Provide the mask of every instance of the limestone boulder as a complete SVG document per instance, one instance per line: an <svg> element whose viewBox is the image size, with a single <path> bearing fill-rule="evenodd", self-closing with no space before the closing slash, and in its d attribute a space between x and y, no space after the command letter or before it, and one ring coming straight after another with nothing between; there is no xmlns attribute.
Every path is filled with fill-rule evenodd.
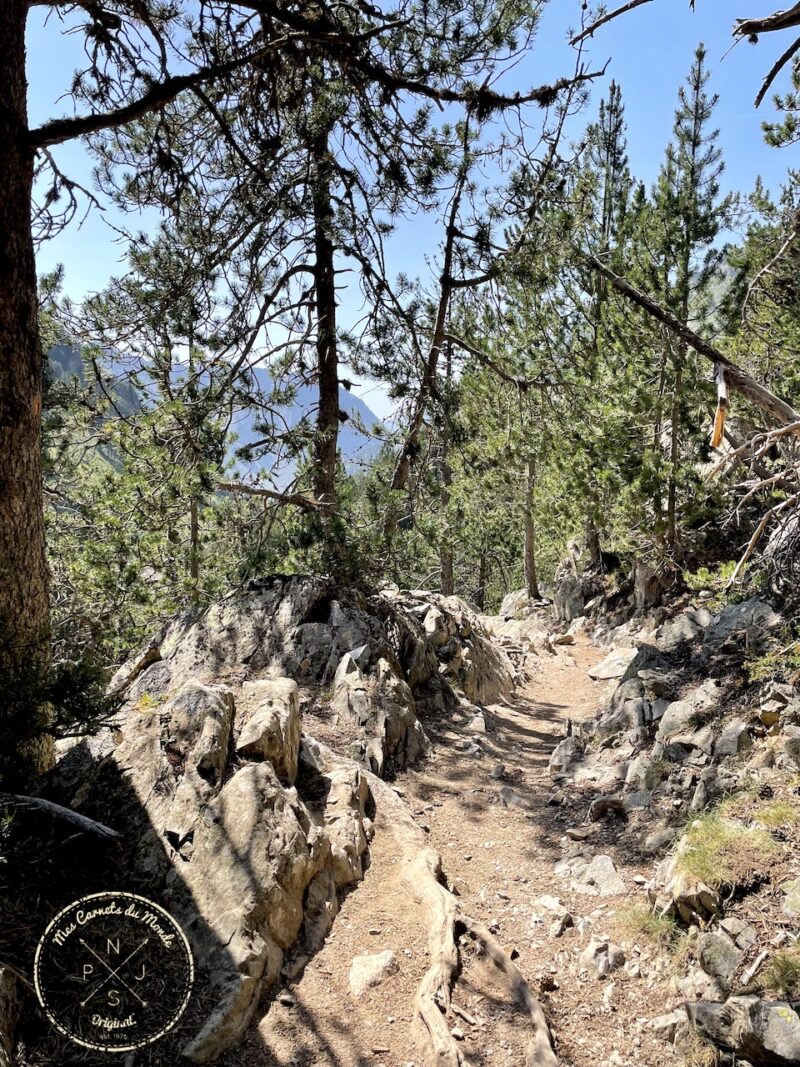
<svg viewBox="0 0 800 1067"><path fill-rule="evenodd" d="M685 1006L691 1024L705 1038L718 1047L734 1054L742 1060L762 1067L789 1067L800 1062L800 1016L794 1005L784 1001L765 1001L754 995L731 997L723 1003L701 1001Z"/></svg>

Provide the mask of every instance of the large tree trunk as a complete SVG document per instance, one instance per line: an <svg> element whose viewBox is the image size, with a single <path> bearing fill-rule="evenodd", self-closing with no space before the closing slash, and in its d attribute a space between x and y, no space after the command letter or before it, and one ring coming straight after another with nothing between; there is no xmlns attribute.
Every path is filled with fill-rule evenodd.
<svg viewBox="0 0 800 1067"><path fill-rule="evenodd" d="M41 455L42 359L38 330L36 276L30 219L34 156L27 144L27 119L25 61L25 32L27 0L2 0L0 7L0 84L3 98L0 110L0 393L0 672L3 676L3 706L0 710L0 775L13 767L17 778L26 779L47 763L46 746L20 743L25 733L35 731L36 708L26 713L10 702L10 692L22 692L22 685L14 686L14 678L46 669L49 638L48 577L44 534ZM8 721L14 715L26 714L26 721Z"/></svg>
<svg viewBox="0 0 800 1067"><path fill-rule="evenodd" d="M534 495L536 471L535 460L531 459L527 462L524 508L524 565L525 587L528 597L535 599L540 599L536 566L535 544Z"/></svg>
<svg viewBox="0 0 800 1067"><path fill-rule="evenodd" d="M336 306L334 260L334 247L332 239L333 212L331 198L330 160L327 134L325 131L313 144L314 173L313 196L315 258L314 271L317 329L317 340L316 344L319 400L314 458L314 494L324 505L322 512L324 517L331 517L336 509L336 471L339 417L339 388L336 331Z"/></svg>

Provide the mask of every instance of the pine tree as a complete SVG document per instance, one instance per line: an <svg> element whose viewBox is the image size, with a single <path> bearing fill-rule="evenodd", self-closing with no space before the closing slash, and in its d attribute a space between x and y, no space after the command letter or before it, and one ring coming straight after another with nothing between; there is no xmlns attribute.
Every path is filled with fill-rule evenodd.
<svg viewBox="0 0 800 1067"><path fill-rule="evenodd" d="M725 252L715 243L732 205L731 197L720 198L719 178L723 170L722 153L717 142L719 130L708 128L719 97L707 93L706 88L710 75L705 66L705 47L699 45L685 85L680 88L671 141L653 193L656 251L653 258L657 297L684 323L702 321L708 314L709 288ZM677 547L682 430L691 424L691 411L686 399L697 396L701 373L685 344L663 338L661 380L671 396L669 407L668 469L665 510L658 515L659 527L663 528L666 551L673 556Z"/></svg>

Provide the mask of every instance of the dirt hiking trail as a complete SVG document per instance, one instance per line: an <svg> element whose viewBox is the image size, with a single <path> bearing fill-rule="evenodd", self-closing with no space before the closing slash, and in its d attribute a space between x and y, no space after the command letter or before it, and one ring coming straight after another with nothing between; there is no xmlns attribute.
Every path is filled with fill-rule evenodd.
<svg viewBox="0 0 800 1067"><path fill-rule="evenodd" d="M429 758L382 789L401 805L379 803L366 878L346 895L328 940L297 981L278 990L243 1044L223 1061L226 1066L259 1064L299 1067L421 1067L454 1062L443 1053L433 1061L415 1014L415 998L431 964L430 923L439 903L415 889L417 874L409 866L427 845L441 856L441 877L462 912L491 933L515 962L550 1023L561 1067L665 1063L665 1047L643 1025L648 1005L658 1004L665 978L656 966L648 973L649 949L637 945L625 968L602 980L581 967L579 957L592 935L612 932L620 910L646 901L635 879L646 871L625 848L624 829L613 820L587 825L585 813L594 794L571 785L563 796L548 770L548 757L569 726L594 714L605 693L605 684L592 682L586 671L604 656L580 634L574 644L539 653L537 672L527 685L519 687L512 703L489 707L486 732L476 736L466 709L425 725L434 744ZM491 1064L519 1067L547 1062L550 1050L531 1051L532 1021L513 978L495 966L480 939L463 930L452 998L445 1014L435 1011L457 1047L458 1062L474 1067ZM612 857L625 886L624 895L602 896L571 892L569 880L557 878L553 868L571 843L565 830ZM382 953L380 981L356 995L350 988L350 973L354 957ZM397 821L410 816L417 826L409 828L408 847L398 847ZM412 829L423 843L414 847Z"/></svg>

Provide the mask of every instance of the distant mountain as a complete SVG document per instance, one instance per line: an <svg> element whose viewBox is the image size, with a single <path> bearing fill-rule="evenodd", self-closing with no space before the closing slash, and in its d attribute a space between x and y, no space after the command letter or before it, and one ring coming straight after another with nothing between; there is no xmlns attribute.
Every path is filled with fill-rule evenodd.
<svg viewBox="0 0 800 1067"><path fill-rule="evenodd" d="M340 386L339 395L340 408L348 417L339 427L339 449L347 470L354 471L377 453L381 444L368 434L380 425L380 420L362 399ZM86 379L83 359L79 348L66 344L59 344L52 347L48 353L49 370L53 377L65 381L73 377L84 383ZM313 385L299 385L292 402L281 409L281 414L289 429L297 426L304 417L312 417L317 401L317 391ZM232 448L236 451L264 437L255 429L256 416L253 410L245 408L238 410L231 425L237 439ZM141 409L146 401L146 388L140 391L124 379L112 388L115 400L123 414L131 414ZM254 373L258 387L264 395L269 395L274 387L268 370L257 368ZM176 384L186 375L188 367L177 365L172 372ZM263 469L271 466L269 456L264 456L254 466ZM138 374L139 379L146 382L146 375Z"/></svg>

